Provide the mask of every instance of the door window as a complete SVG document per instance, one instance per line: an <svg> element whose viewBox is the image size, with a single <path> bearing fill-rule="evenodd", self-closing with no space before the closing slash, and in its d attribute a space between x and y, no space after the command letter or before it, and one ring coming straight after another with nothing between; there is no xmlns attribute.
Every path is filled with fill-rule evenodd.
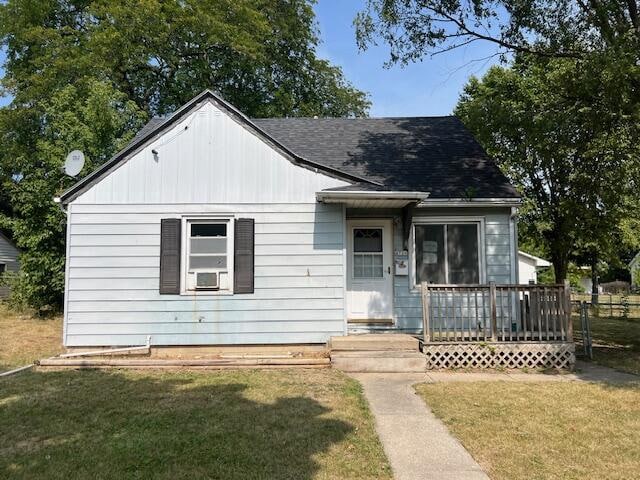
<svg viewBox="0 0 640 480"><path fill-rule="evenodd" d="M380 228L355 228L353 231L353 278L358 279L374 279L383 277L383 230Z"/></svg>

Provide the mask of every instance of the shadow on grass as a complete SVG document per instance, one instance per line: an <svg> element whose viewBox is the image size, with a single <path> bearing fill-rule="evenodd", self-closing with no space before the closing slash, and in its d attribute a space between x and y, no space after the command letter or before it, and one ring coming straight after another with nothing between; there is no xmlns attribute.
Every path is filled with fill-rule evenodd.
<svg viewBox="0 0 640 480"><path fill-rule="evenodd" d="M253 401L243 394L249 385L242 374L223 376L181 373L149 375L100 371L35 372L0 380L0 478L201 478L246 479L252 478L311 479L320 467L313 457L324 452L351 432L354 427L343 421L325 417L329 409L307 396L275 395L270 403Z"/></svg>
<svg viewBox="0 0 640 480"><path fill-rule="evenodd" d="M592 336L594 361L603 365L636 375L640 374L640 319L634 319L599 317L591 316L590 320ZM576 344L576 352L581 359L585 360L583 350L581 328L578 318L574 318L574 328Z"/></svg>

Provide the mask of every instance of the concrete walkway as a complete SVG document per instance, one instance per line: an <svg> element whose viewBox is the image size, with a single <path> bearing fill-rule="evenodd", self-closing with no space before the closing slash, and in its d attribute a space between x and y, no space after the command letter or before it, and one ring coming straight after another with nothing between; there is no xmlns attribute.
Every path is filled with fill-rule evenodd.
<svg viewBox="0 0 640 480"><path fill-rule="evenodd" d="M376 429L392 467L395 480L424 480L431 479L488 480L489 478L466 450L449 432L442 422L436 418L413 389L413 384L426 381L425 374L415 374L353 373L352 376L362 383L366 398L375 417Z"/></svg>
<svg viewBox="0 0 640 480"><path fill-rule="evenodd" d="M436 418L412 387L416 383L497 381L514 382L572 382L581 381L619 384L640 382L640 376L625 373L591 363L577 362L575 373L555 374L505 372L486 372L472 373L437 371L422 373L351 373L363 386L364 392L375 418L376 429L392 467L395 480L444 479L476 480L489 478L466 450L449 432L442 422Z"/></svg>

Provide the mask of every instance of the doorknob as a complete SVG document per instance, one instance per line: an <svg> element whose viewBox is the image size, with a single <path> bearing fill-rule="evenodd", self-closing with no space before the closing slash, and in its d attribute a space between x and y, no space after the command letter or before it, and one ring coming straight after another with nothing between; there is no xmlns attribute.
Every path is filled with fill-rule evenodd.
<svg viewBox="0 0 640 480"><path fill-rule="evenodd" d="M392 267L388 266L388 274L391 274L391 268Z"/></svg>

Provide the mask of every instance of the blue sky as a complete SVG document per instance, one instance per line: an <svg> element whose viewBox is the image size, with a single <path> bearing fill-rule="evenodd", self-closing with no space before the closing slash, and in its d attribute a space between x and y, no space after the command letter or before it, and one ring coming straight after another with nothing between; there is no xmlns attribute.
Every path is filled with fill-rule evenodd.
<svg viewBox="0 0 640 480"><path fill-rule="evenodd" d="M423 61L403 68L398 65L386 70L383 65L388 58L388 48L383 45L359 53L355 40L355 33L352 22L356 14L365 4L364 0L319 0L315 8L322 42L318 50L318 55L342 67L346 77L357 87L369 93L372 101L371 116L410 116L447 115L451 113L466 81L472 75L480 76L493 64L497 63L499 59L476 61L496 53L496 48L487 42L480 42L433 57L425 57Z"/></svg>
<svg viewBox="0 0 640 480"><path fill-rule="evenodd" d="M1 66L4 64L6 56L4 47L0 50L0 76L4 76L4 71ZM10 97L4 97L0 96L0 107L7 105L10 101Z"/></svg>
<svg viewBox="0 0 640 480"><path fill-rule="evenodd" d="M496 52L495 47L486 42L480 42L431 58L426 56L423 61L403 68L398 65L386 70L383 65L388 57L388 48L383 45L359 53L355 40L355 34L352 22L356 14L364 5L364 0L319 0L315 8L322 42L318 49L318 55L343 68L345 75L356 87L369 93L372 101L371 116L401 116L446 115L450 114L467 79L472 75L481 75L493 64L498 62L495 56L490 61L482 60ZM7 104L10 99L0 97L0 106ZM5 53L0 50L0 65L4 63Z"/></svg>

